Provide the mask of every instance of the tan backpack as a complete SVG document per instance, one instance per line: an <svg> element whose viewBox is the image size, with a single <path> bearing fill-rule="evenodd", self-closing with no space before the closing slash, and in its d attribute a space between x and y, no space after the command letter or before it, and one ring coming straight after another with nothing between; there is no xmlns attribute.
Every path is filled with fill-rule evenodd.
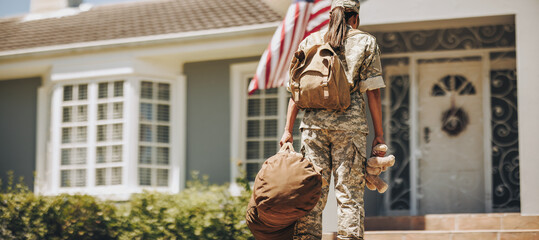
<svg viewBox="0 0 539 240"><path fill-rule="evenodd" d="M340 60L339 57L328 43L316 45L308 49L297 51L292 59L290 69L290 80L289 80L292 97L299 109L323 109L344 111L349 107L351 90L350 84L347 80L345 69ZM358 34L360 30L353 30L348 33L348 37Z"/></svg>

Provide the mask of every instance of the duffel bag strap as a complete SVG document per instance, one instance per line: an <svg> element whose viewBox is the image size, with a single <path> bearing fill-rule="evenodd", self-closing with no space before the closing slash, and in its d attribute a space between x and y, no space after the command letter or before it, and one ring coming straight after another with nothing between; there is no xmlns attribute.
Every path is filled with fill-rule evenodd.
<svg viewBox="0 0 539 240"><path fill-rule="evenodd" d="M295 152L293 146L294 145L290 142L285 142L287 143L284 143L279 152L284 152L286 151L291 152Z"/></svg>

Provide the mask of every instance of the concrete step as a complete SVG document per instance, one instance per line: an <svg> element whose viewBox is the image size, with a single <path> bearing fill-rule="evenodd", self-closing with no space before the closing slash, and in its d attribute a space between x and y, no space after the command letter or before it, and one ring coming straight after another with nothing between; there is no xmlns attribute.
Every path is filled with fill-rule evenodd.
<svg viewBox="0 0 539 240"><path fill-rule="evenodd" d="M539 216L523 216L518 213L493 213L491 214L438 214L422 216L399 216L377 217L367 217L365 221L365 227L366 231L365 236L365 240L539 240ZM325 233L322 240L332 240L337 239L336 233Z"/></svg>
<svg viewBox="0 0 539 240"><path fill-rule="evenodd" d="M424 230L422 231L367 231L365 234L365 240L539 240L539 230L509 230L487 231L480 230L458 231L428 231ZM322 240L337 240L336 233L324 233Z"/></svg>
<svg viewBox="0 0 539 240"><path fill-rule="evenodd" d="M539 229L537 230L499 230L495 231L481 230L455 231L429 231L425 230L421 231L367 231L365 234L365 240L539 240ZM337 239L336 237L332 239Z"/></svg>
<svg viewBox="0 0 539 240"><path fill-rule="evenodd" d="M421 230L444 231L479 230L532 230L539 229L539 216L522 216L518 213L491 213L487 214L437 214L422 216L399 216L377 217L367 217L365 221L365 229L368 231L405 230Z"/></svg>

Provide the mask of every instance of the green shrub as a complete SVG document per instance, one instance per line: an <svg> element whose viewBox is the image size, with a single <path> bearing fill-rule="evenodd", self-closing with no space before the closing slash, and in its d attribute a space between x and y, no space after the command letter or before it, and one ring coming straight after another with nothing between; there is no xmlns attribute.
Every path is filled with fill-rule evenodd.
<svg viewBox="0 0 539 240"><path fill-rule="evenodd" d="M215 185L209 185L206 178L199 180L195 174L194 181L187 183L187 188L178 194L174 195L152 192L147 192L133 196L127 209L129 222L129 230L122 236L126 239L212 239L229 240L253 239L245 223L245 209L247 205L250 193L245 191L242 196L237 197L231 196L226 185L219 186Z"/></svg>
<svg viewBox="0 0 539 240"><path fill-rule="evenodd" d="M9 170L7 186L4 189L0 180L0 239L38 239L44 236L45 225L41 222L41 217L46 204L43 199L31 193L23 183L21 177L18 184L13 184L13 172Z"/></svg>
<svg viewBox="0 0 539 240"><path fill-rule="evenodd" d="M118 239L120 232L119 232L122 219L116 215L116 208L112 203L101 202L97 201L94 197L86 195L70 195L65 194L50 198L48 202L42 217L43 223L48 227L44 237L47 239L101 239L105 240L112 239Z"/></svg>
<svg viewBox="0 0 539 240"><path fill-rule="evenodd" d="M41 221L41 217L46 204L42 198L36 196L31 193L7 193L3 194L0 194L0 239L39 239L44 236L45 226Z"/></svg>
<svg viewBox="0 0 539 240"><path fill-rule="evenodd" d="M250 195L250 191L244 191L241 196L231 196L226 185L212 185L208 184L207 178L200 179L194 174L194 180L188 183L187 188L178 194L169 194L154 192L147 192L133 195L129 201L118 203L103 201L87 195L70 195L64 194L50 197L35 195L20 183L15 185L10 180L5 191L0 194L0 239L182 239L205 239L234 240L254 239L247 227L245 221L245 211Z"/></svg>
<svg viewBox="0 0 539 240"><path fill-rule="evenodd" d="M62 195L49 197L36 195L29 191L27 187L22 184L22 178L14 187L12 180L12 173L8 173L8 183L4 192L0 194L0 239L92 239L118 239L120 233L121 221L116 214L116 208L113 204L99 201L93 197L85 195Z"/></svg>

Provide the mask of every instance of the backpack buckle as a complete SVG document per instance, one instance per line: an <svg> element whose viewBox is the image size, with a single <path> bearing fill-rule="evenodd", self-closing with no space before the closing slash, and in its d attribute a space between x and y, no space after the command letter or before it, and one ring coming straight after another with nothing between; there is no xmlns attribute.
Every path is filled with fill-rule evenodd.
<svg viewBox="0 0 539 240"><path fill-rule="evenodd" d="M322 83L323 91L323 95L324 99L328 99L329 97L329 92L328 83L327 81L323 81Z"/></svg>
<svg viewBox="0 0 539 240"><path fill-rule="evenodd" d="M324 98L324 99L328 99L329 97L329 91L327 86L325 86L324 88L323 86Z"/></svg>

